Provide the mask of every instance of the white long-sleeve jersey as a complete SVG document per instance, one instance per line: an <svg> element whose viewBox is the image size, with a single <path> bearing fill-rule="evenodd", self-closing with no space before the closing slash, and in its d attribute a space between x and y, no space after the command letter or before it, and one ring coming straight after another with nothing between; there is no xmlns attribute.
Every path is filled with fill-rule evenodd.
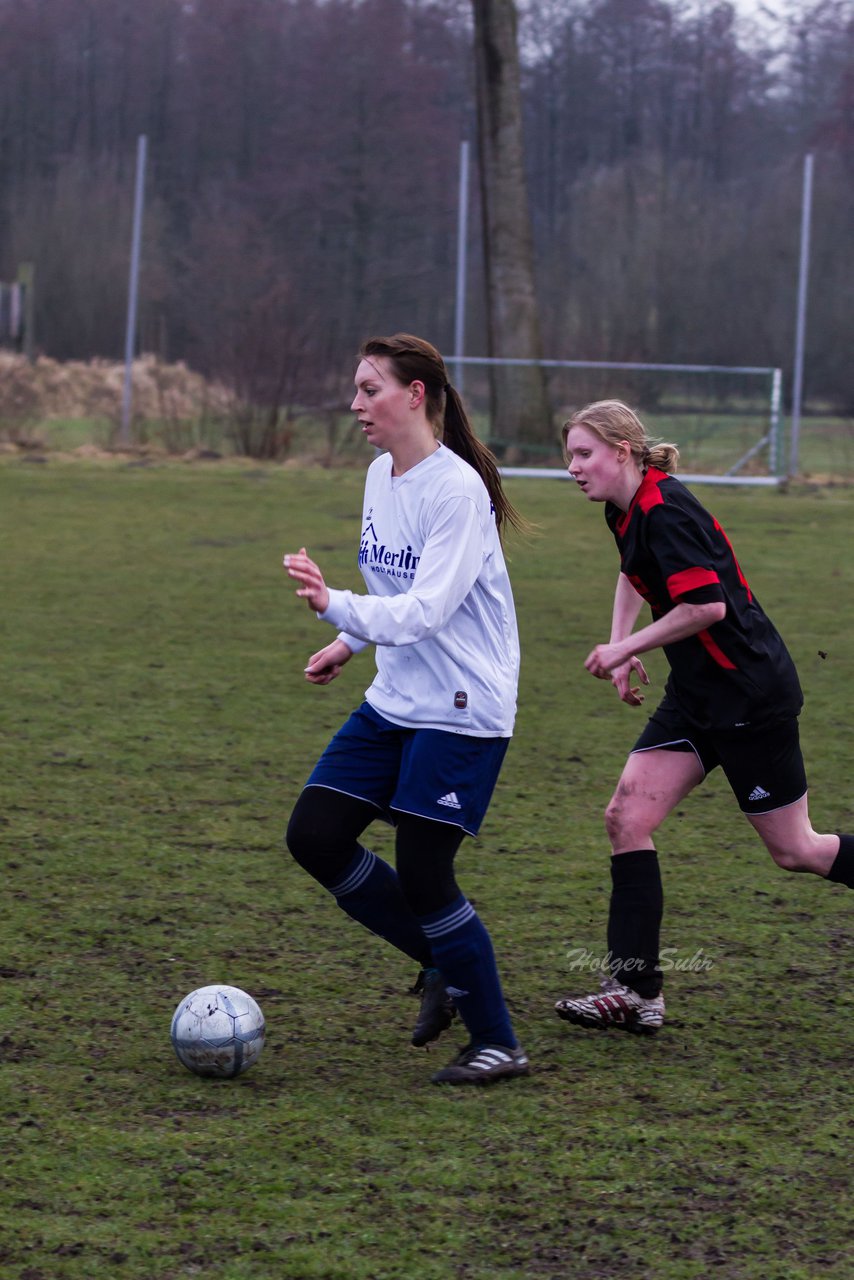
<svg viewBox="0 0 854 1280"><path fill-rule="evenodd" d="M383 453L368 467L358 561L369 595L330 589L328 609L319 617L339 628L339 637L355 652L372 643L376 645L377 675L364 696L374 709L393 723L414 728L432 728L484 737L510 737L514 726L519 665L519 644L513 597L489 495L477 472L449 448L440 445L434 453L398 478L392 475L392 456Z"/></svg>

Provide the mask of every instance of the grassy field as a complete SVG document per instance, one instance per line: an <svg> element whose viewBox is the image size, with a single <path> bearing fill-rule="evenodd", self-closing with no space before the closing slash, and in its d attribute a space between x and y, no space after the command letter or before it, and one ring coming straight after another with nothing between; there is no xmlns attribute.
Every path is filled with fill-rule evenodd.
<svg viewBox="0 0 854 1280"><path fill-rule="evenodd" d="M581 668L586 652L607 634L616 560L600 514L563 483L510 481L511 496L539 529L509 548L524 654L518 731L481 837L462 846L459 879L492 931L518 1032L536 1068L532 1077L486 1091L435 1089L428 1078L463 1039L453 1031L428 1053L410 1048L413 968L347 920L281 851L284 821L315 757L371 679L367 652L325 691L303 683L304 659L331 635L294 597L280 567L282 552L306 542L336 586L355 586L361 474L223 465L34 463L8 457L0 463L4 680L0 829L5 876L0 937L0 1089L4 1128L0 1244L2 1280L410 1280L587 1280L593 1278L808 1280L849 1276L849 1097L848 898L841 887L778 872L714 776L662 831L669 1024L652 1040L571 1029L552 1014L555 997L591 986L586 956L602 955L607 873L601 809L642 718ZM704 491L735 544L752 586L788 639L807 694L802 726L816 826L852 830L850 694L854 672L850 538L854 491ZM215 980L246 987L265 1008L269 1038L259 1065L235 1082L201 1081L179 1066L168 1039L171 1013L186 991ZM389 831L377 827L373 848L390 855Z"/></svg>

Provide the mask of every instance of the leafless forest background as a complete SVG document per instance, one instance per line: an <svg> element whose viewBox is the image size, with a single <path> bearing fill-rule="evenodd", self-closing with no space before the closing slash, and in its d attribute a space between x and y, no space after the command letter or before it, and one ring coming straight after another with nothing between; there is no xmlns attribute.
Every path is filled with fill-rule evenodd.
<svg viewBox="0 0 854 1280"><path fill-rule="evenodd" d="M459 143L475 133L471 4L458 0L0 0L0 279L11 280L24 260L36 263L37 347L58 360L120 357L123 348L136 138L148 135L149 157L140 306L140 346L166 360L182 360L252 399L321 403L335 395L360 340L370 332L409 328L450 351L453 337ZM520 5L526 155L544 355L576 359L792 365L803 154L816 155L806 380L806 397L843 413L854 412L854 12L850 0L782 0L761 30L737 21L732 5L699 0L532 0ZM467 352L483 354L485 325L476 178L473 174Z"/></svg>

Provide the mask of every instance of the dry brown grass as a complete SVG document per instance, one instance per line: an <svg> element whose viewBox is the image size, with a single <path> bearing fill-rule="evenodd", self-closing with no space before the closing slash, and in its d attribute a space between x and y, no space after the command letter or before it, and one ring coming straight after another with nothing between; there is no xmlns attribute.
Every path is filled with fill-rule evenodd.
<svg viewBox="0 0 854 1280"><path fill-rule="evenodd" d="M220 382L209 381L182 362L167 364L148 354L133 362L132 423L128 441L120 440L125 365L101 359L61 362L41 355L33 364L22 356L0 349L0 454L50 455L108 459L117 453L175 457L195 461L248 458L298 465L349 465L353 435L340 429L347 405L320 407L316 412L290 405L271 426L269 408L247 405ZM356 450L356 463L362 465L363 451Z"/></svg>
<svg viewBox="0 0 854 1280"><path fill-rule="evenodd" d="M6 433L58 419L98 419L117 424L121 415L124 375L123 363L101 360L60 362L41 355L34 363L15 353L0 351L0 428ZM149 355L143 355L132 364L134 419L184 422L210 415L226 414L233 408L233 397L223 386L208 381L182 363L166 364Z"/></svg>

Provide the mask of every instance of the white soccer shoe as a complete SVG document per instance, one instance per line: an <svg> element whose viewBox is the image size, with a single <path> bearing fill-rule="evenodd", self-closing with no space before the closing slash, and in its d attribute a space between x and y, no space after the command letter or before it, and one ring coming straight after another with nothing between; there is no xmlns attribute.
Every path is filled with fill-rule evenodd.
<svg viewBox="0 0 854 1280"><path fill-rule="evenodd" d="M574 1024L590 1028L605 1029L613 1027L637 1034L655 1034L664 1023L665 1007L664 998L660 994L653 998L644 998L612 977L604 976L600 984L600 992L583 997L562 999L556 1003L555 1008L560 1017Z"/></svg>

